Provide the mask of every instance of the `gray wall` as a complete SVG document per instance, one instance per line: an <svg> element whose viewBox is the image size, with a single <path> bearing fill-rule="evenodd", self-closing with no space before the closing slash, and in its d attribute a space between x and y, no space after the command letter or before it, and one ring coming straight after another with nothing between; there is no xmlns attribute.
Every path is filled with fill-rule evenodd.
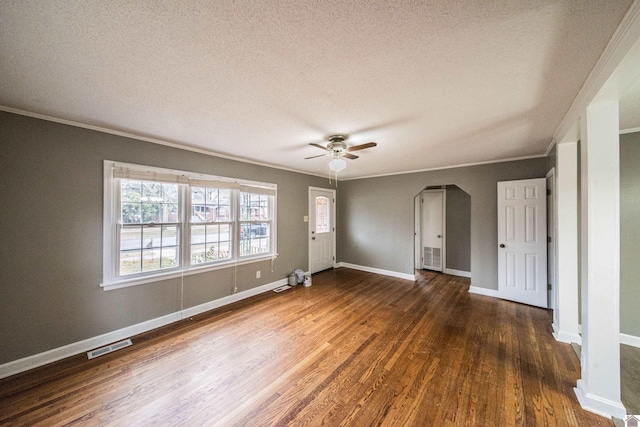
<svg viewBox="0 0 640 427"><path fill-rule="evenodd" d="M557 146L555 143L554 145L550 151L546 158L546 170L547 172L551 170L552 168L556 168L557 166Z"/></svg>
<svg viewBox="0 0 640 427"><path fill-rule="evenodd" d="M620 278L620 292L621 332L627 334L640 337L640 133L620 135L620 210L621 214L620 223L620 249L621 253Z"/></svg>
<svg viewBox="0 0 640 427"><path fill-rule="evenodd" d="M382 177L341 181L338 194L338 260L345 262L409 274L413 274L414 254L413 236L414 230L414 197L427 186L456 185L471 196L471 263L472 285L497 290L497 182L501 181L545 177L546 158L525 160Z"/></svg>
<svg viewBox="0 0 640 427"><path fill-rule="evenodd" d="M0 246L0 258L3 264L0 270L0 364L92 337L181 310L180 278L104 292L99 286L102 276L103 159L121 161L274 183L278 184L278 258L271 273L270 262L239 266L237 281L239 292L281 279L295 268L307 269L307 224L302 221L307 212L308 186L328 187L327 179L238 162L98 132L0 112L0 138L2 150L0 154L0 231L4 244ZM184 309L232 294L233 286L233 268L184 277ZM260 269L263 277L255 280L255 272Z"/></svg>
<svg viewBox="0 0 640 427"><path fill-rule="evenodd" d="M446 268L469 272L471 271L471 196L455 185L447 185L446 192Z"/></svg>

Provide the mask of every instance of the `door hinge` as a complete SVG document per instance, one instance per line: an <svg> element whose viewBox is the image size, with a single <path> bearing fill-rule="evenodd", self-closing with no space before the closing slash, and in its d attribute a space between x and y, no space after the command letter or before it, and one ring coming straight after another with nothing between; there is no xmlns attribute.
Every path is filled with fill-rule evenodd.
<svg viewBox="0 0 640 427"><path fill-rule="evenodd" d="M551 189L547 189L546 192L547 195L551 195Z"/></svg>
<svg viewBox="0 0 640 427"><path fill-rule="evenodd" d="M552 284L549 283L548 286L548 290L552 290Z"/></svg>
<svg viewBox="0 0 640 427"><path fill-rule="evenodd" d="M552 240L551 236L548 236L548 243L551 243L552 241Z"/></svg>
<svg viewBox="0 0 640 427"><path fill-rule="evenodd" d="M336 256L332 257L333 261L335 261L335 257Z"/></svg>

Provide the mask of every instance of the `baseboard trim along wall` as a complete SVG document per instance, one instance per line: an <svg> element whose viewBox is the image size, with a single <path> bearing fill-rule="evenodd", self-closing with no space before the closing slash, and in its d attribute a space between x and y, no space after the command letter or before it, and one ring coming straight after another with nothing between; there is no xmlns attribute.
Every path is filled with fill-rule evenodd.
<svg viewBox="0 0 640 427"><path fill-rule="evenodd" d="M622 333L620 335L620 340L621 344L623 344L635 347L640 348L640 337L630 335Z"/></svg>
<svg viewBox="0 0 640 427"><path fill-rule="evenodd" d="M565 343L575 343L581 346L581 335L577 334L572 334L564 332L559 330L559 326L555 323L552 323L553 335L556 340L557 341Z"/></svg>
<svg viewBox="0 0 640 427"><path fill-rule="evenodd" d="M409 280L413 281L417 280L415 274L409 274L380 269L348 263L341 262L336 264L336 267L342 267L378 274Z"/></svg>
<svg viewBox="0 0 640 427"><path fill-rule="evenodd" d="M469 294L470 293L487 296L491 297L498 298L500 299L499 292L498 290L491 289L473 286L470 286L469 290Z"/></svg>
<svg viewBox="0 0 640 427"><path fill-rule="evenodd" d="M446 268L444 270L445 275L446 274L453 275L461 277L470 278L471 278L471 273L467 271L458 270Z"/></svg>
<svg viewBox="0 0 640 427"><path fill-rule="evenodd" d="M30 356L0 365L0 379L67 358L68 357L87 352L95 348L107 345L169 324L187 318L263 293L288 283L288 279L282 279L275 282L270 283L189 308L107 333Z"/></svg>

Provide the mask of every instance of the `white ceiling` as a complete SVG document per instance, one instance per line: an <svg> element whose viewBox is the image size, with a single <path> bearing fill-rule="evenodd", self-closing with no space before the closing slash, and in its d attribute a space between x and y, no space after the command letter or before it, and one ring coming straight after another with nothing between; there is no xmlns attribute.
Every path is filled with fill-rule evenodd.
<svg viewBox="0 0 640 427"><path fill-rule="evenodd" d="M214 1L12 1L0 1L0 106L118 131L318 175L327 175L329 157L306 160L302 158L323 153L307 143L321 143L329 133L348 133L352 145L376 140L378 147L358 152L361 158L350 162L340 178L362 177L545 154L557 128L627 10L632 0L578 0L360 1Z"/></svg>

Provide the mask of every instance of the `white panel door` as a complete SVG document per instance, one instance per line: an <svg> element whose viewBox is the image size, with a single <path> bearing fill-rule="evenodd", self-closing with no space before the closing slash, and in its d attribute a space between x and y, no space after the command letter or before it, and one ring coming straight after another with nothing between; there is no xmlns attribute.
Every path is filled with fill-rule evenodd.
<svg viewBox="0 0 640 427"><path fill-rule="evenodd" d="M547 273L546 182L545 178L525 180L498 182L498 256L499 292L501 298L541 307L547 308Z"/></svg>
<svg viewBox="0 0 640 427"><path fill-rule="evenodd" d="M427 190L422 193L422 219L421 224L422 242L421 246L422 250L422 268L438 271L443 271L444 247L444 190Z"/></svg>
<svg viewBox="0 0 640 427"><path fill-rule="evenodd" d="M309 193L309 269L311 274L334 267L335 258L335 191L329 190L310 188Z"/></svg>

